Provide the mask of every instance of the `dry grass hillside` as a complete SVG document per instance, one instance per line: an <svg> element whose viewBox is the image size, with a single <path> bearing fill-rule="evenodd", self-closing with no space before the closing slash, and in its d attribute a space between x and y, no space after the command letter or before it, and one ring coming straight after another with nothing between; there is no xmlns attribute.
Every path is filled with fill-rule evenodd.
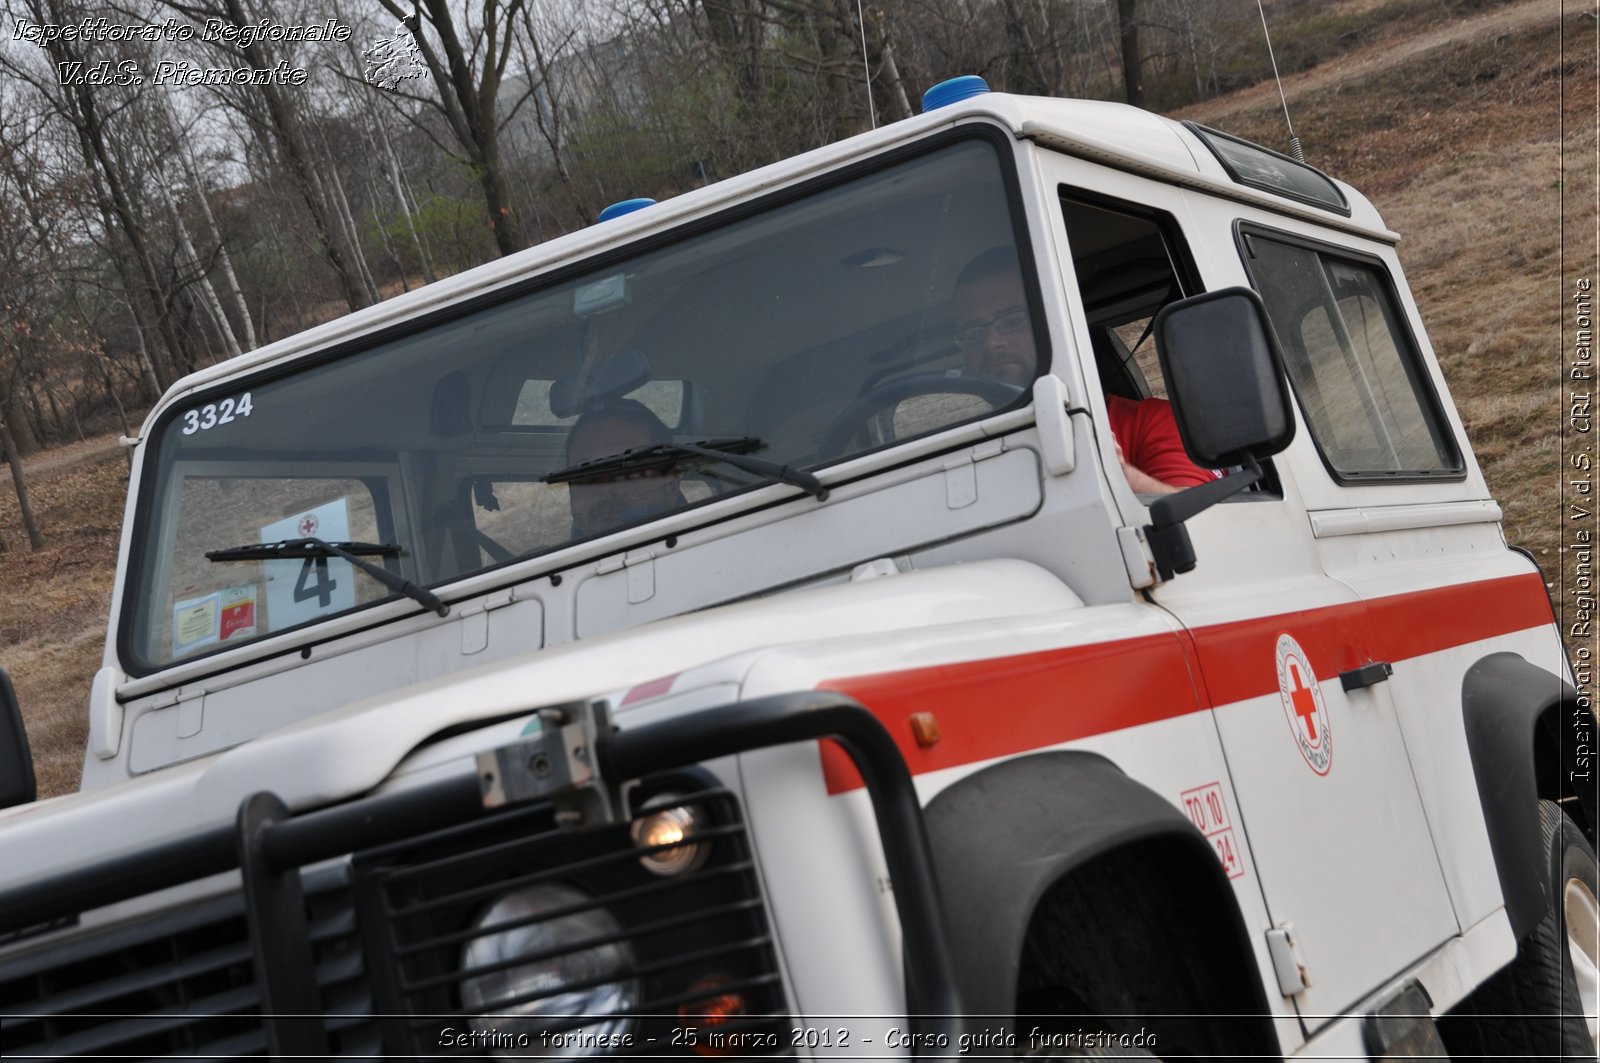
<svg viewBox="0 0 1600 1063"><path fill-rule="evenodd" d="M1284 80L1284 94L1308 161L1360 188L1404 239L1399 254L1491 490L1504 509L1507 539L1532 550L1555 583L1562 558L1563 320L1573 281L1596 262L1596 23L1593 13L1547 0L1502 5L1444 5L1469 12L1427 28L1385 24L1381 5L1357 2L1327 6L1364 14L1372 44ZM1275 147L1287 142L1276 87L1266 83L1177 113ZM1556 586L1571 609L1574 589Z"/></svg>
<svg viewBox="0 0 1600 1063"><path fill-rule="evenodd" d="M1317 16L1350 24L1348 51L1286 79L1285 89L1310 162L1361 187L1405 239L1400 254L1493 491L1505 507L1508 538L1533 549L1554 576L1560 544L1561 317L1572 278L1595 258L1595 19L1581 10L1563 16L1560 2L1420 4L1407 0L1346 0L1321 6ZM76 786L85 727L83 704L100 660L126 479L126 461L111 436L35 456L28 464L36 509L49 543L43 552L30 555L7 477L0 483L0 605L0 664L11 672L27 717L43 794L62 793ZM1275 88L1261 84L1180 114L1276 146L1285 141ZM1571 110L1562 114L1563 83Z"/></svg>

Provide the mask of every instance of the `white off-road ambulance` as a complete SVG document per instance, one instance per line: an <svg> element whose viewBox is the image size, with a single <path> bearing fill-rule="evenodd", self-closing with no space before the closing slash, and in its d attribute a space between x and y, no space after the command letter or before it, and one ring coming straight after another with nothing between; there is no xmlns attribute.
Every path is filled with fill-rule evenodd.
<svg viewBox="0 0 1600 1063"><path fill-rule="evenodd" d="M973 78L939 86L921 115L660 203L622 203L591 227L193 374L165 395L138 436L104 665L92 688L82 793L33 802L25 741L6 740L10 808L0 815L0 1035L6 1056L637 1056L1386 1058L1414 1054L1592 1056L1596 1022L1595 792L1584 751L1594 740L1536 564L1509 546L1379 213L1354 189L1261 146L1121 105L989 94Z"/></svg>

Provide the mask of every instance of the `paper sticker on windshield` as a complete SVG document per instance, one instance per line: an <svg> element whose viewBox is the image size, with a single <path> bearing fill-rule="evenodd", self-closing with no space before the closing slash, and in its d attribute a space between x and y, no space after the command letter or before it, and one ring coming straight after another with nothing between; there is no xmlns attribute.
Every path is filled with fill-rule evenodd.
<svg viewBox="0 0 1600 1063"><path fill-rule="evenodd" d="M206 646L232 639L245 639L257 634L256 586L248 584L229 588L206 595L179 601L173 607L172 643L174 656L185 654Z"/></svg>
<svg viewBox="0 0 1600 1063"><path fill-rule="evenodd" d="M219 601L216 593L203 596L179 601L173 605L173 626L172 643L174 656L185 654L219 641Z"/></svg>
<svg viewBox="0 0 1600 1063"><path fill-rule="evenodd" d="M267 561L262 565L266 581L266 611L270 630L276 631L356 606L355 569L346 561L338 559L307 558L303 560ZM260 541L265 543L304 538L315 538L333 542L348 541L350 537L347 499L340 498L269 524L261 528Z"/></svg>
<svg viewBox="0 0 1600 1063"><path fill-rule="evenodd" d="M225 589L219 593L219 636L222 641L237 638L247 638L256 634L256 588L253 584Z"/></svg>

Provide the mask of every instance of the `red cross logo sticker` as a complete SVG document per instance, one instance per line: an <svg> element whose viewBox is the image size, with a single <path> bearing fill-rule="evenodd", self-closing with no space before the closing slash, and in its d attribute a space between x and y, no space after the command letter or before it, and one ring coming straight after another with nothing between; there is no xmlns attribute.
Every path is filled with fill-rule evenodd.
<svg viewBox="0 0 1600 1063"><path fill-rule="evenodd" d="M1276 646L1277 672L1281 699L1289 726L1297 746L1308 765L1319 775L1327 775L1331 768L1332 742L1331 726L1319 683L1304 650L1293 637L1286 633L1280 635Z"/></svg>
<svg viewBox="0 0 1600 1063"><path fill-rule="evenodd" d="M315 514L311 513L307 513L301 517L298 523L298 530L302 538L314 537L319 527L319 521Z"/></svg>

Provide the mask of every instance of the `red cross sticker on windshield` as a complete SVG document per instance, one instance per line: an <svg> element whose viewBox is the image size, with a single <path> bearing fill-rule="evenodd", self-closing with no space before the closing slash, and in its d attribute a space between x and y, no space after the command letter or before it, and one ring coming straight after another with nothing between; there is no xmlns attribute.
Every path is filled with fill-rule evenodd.
<svg viewBox="0 0 1600 1063"><path fill-rule="evenodd" d="M1291 635L1284 633L1279 636L1276 649L1276 667L1282 703L1295 743L1306 762L1318 775L1327 775L1331 767L1332 745L1331 725L1319 683L1305 651Z"/></svg>
<svg viewBox="0 0 1600 1063"><path fill-rule="evenodd" d="M319 522L315 514L308 513L301 517L298 523L298 530L302 538L306 538L314 536L319 526Z"/></svg>

